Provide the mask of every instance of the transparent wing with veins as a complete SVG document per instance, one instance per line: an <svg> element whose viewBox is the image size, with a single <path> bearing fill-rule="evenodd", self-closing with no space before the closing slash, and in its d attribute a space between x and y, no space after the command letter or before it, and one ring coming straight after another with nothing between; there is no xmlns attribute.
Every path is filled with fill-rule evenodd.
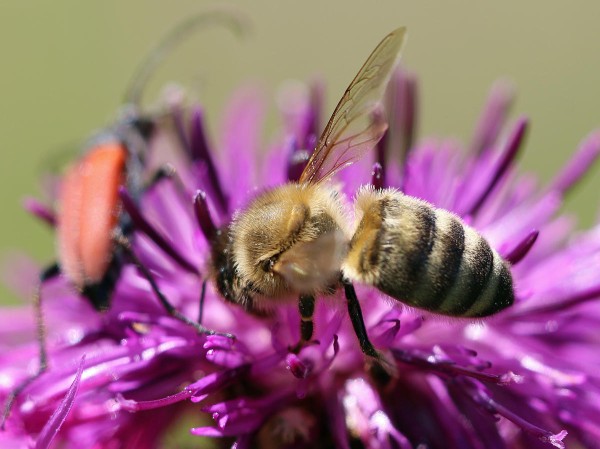
<svg viewBox="0 0 600 449"><path fill-rule="evenodd" d="M385 37L373 51L347 89L334 111L313 153L299 179L299 183L315 183L328 179L341 169L359 160L365 153L373 148L382 137L387 128L380 102L393 70L400 56L405 39L406 28L397 29Z"/></svg>

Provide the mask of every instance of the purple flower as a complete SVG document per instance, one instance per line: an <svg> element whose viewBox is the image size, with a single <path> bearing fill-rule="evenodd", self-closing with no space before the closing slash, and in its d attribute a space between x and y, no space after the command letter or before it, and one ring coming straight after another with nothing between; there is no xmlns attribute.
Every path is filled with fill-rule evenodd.
<svg viewBox="0 0 600 449"><path fill-rule="evenodd" d="M426 139L415 142L417 94L415 79L400 71L389 94L390 128L374 152L339 174L339 191L352 199L361 185L391 186L455 213L479 231L512 266L516 304L491 318L476 320L441 317L405 306L370 287L356 285L369 337L394 365L395 377L384 385L373 380L347 314L343 292L317 299L314 342L296 352L289 350L300 338L297 304L286 304L264 315L254 314L220 299L210 275L211 240L259 191L297 179L322 125L322 88L317 82L308 88L296 86L281 93L282 131L266 149L260 139L265 105L252 88L237 94L227 110L219 139L209 139L204 110L169 101L169 124L161 124L151 141L146 174L166 160L174 166L182 183L165 179L143 193L138 205L122 190L122 199L134 223L133 251L152 274L161 292L190 320L198 318L201 292L205 289L201 325L220 332L230 332L236 337L203 334L165 312L144 276L132 263L124 267L107 313L98 313L61 278L45 282L42 291L48 338L49 369L18 396L0 439L4 447L49 447L54 438L57 447L124 448L158 448L183 418L191 421L191 435L214 438L215 447L256 448L488 448L599 447L600 435L600 338L599 228L575 235L571 218L558 214L564 195L582 176L600 152L600 131L587 136L572 159L548 186L539 186L533 176L519 173L514 161L523 144L528 122L524 117L506 125L511 93L501 84L493 89L471 144L464 149L454 141ZM0 318L0 392L3 397L38 368L33 316L20 309L4 310ZM52 226L54 214L31 200L27 208Z"/></svg>

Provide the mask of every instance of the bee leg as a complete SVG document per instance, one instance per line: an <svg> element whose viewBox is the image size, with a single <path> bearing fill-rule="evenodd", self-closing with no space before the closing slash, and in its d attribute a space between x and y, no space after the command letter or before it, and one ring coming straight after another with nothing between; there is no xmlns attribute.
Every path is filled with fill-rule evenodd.
<svg viewBox="0 0 600 449"><path fill-rule="evenodd" d="M301 295L299 299L299 308L301 319L300 326L300 330L301 338L300 343L304 344L310 341L313 335L314 327L313 321L313 317L315 305L315 297L312 295Z"/></svg>
<svg viewBox="0 0 600 449"><path fill-rule="evenodd" d="M370 341L365 326L361 309L355 290L351 282L344 279L343 282L345 293L347 300L348 311L355 333L358 338L361 349L364 354L368 356L378 358L379 354Z"/></svg>
<svg viewBox="0 0 600 449"><path fill-rule="evenodd" d="M116 244L120 246L126 254L132 261L144 277L149 283L155 295L167 313L178 320L194 328L199 334L214 335L218 335L233 339L235 338L231 333L222 333L206 328L199 323L190 319L177 310L168 300L160 290L153 276L149 270L139 259L132 250L129 240L124 236L117 232L114 238Z"/></svg>
<svg viewBox="0 0 600 449"><path fill-rule="evenodd" d="M356 335L359 341L362 352L369 358L368 363L371 376L379 385L384 386L389 384L392 379L396 374L396 369L394 363L390 362L385 356L374 348L373 344L369 340L359 302L354 288L351 282L346 279L342 280L347 301L349 315Z"/></svg>
<svg viewBox="0 0 600 449"><path fill-rule="evenodd" d="M21 393L28 386L43 374L47 368L46 328L42 308L41 287L47 281L59 275L60 271L58 264L54 263L43 271L40 275L40 279L35 291L33 299L33 304L35 316L39 355L38 369L36 373L22 382L11 391L6 400L0 423L0 430L5 430L5 425L10 413L15 400Z"/></svg>
<svg viewBox="0 0 600 449"><path fill-rule="evenodd" d="M315 299L314 295L300 295L299 300L299 309L301 321L300 322L300 341L294 346L290 348L290 351L296 353L300 351L305 345L311 341L314 329L313 317L315 306Z"/></svg>

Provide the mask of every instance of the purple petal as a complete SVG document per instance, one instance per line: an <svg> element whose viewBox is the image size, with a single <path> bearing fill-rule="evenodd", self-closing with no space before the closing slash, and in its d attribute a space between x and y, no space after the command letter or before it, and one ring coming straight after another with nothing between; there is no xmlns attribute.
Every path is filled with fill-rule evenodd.
<svg viewBox="0 0 600 449"><path fill-rule="evenodd" d="M586 137L579 147L576 153L571 159L567 166L561 171L551 184L550 189L563 193L568 192L590 169L600 153L600 131L595 131Z"/></svg>
<svg viewBox="0 0 600 449"><path fill-rule="evenodd" d="M521 148L528 126L528 121L522 118L517 121L515 128L509 137L501 153L501 157L496 166L495 171L488 181L487 185L479 197L466 215L476 215L489 196L492 191L496 186L498 182L506 172Z"/></svg>
<svg viewBox="0 0 600 449"><path fill-rule="evenodd" d="M207 138L205 131L203 111L201 107L195 107L192 112L192 120L190 142L190 151L193 161L200 161L207 167L207 175L211 190L214 194L216 198L216 202L223 212L228 209L228 200L223 188L224 187L220 179L211 155Z"/></svg>
<svg viewBox="0 0 600 449"><path fill-rule="evenodd" d="M154 228L148 220L144 217L132 198L124 187L119 187L119 194L124 208L131 217L135 228L143 233L147 236L182 268L191 273L197 274L198 270L186 257L179 253L175 246L172 244Z"/></svg>
<svg viewBox="0 0 600 449"><path fill-rule="evenodd" d="M530 233L521 241L504 257L511 265L515 265L521 261L529 252L538 238L539 231L535 230Z"/></svg>
<svg viewBox="0 0 600 449"><path fill-rule="evenodd" d="M508 112L513 100L514 92L514 88L508 83L503 81L495 83L490 93L474 135L470 148L470 154L480 154L493 146L502 128Z"/></svg>
<svg viewBox="0 0 600 449"><path fill-rule="evenodd" d="M39 219L47 224L52 227L56 227L56 218L54 212L49 209L48 207L34 198L27 197L23 201L23 208L28 212Z"/></svg>
<svg viewBox="0 0 600 449"><path fill-rule="evenodd" d="M79 363L75 377L64 398L58 407L54 412L42 430L36 442L35 449L47 449L55 438L73 406L77 393L81 379L85 357L84 355Z"/></svg>

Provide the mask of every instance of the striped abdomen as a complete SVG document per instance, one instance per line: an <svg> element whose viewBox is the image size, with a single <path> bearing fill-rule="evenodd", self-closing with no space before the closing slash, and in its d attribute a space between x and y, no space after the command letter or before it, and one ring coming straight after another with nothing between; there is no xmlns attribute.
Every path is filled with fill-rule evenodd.
<svg viewBox="0 0 600 449"><path fill-rule="evenodd" d="M357 206L364 214L351 241L349 253L343 268L345 275L360 282L373 285L383 292L409 305L445 315L472 317L480 317L494 314L511 305L514 299L511 274L507 263L492 249L484 238L454 215L444 210L434 208L429 204L393 190L375 191L363 189L357 200Z"/></svg>

